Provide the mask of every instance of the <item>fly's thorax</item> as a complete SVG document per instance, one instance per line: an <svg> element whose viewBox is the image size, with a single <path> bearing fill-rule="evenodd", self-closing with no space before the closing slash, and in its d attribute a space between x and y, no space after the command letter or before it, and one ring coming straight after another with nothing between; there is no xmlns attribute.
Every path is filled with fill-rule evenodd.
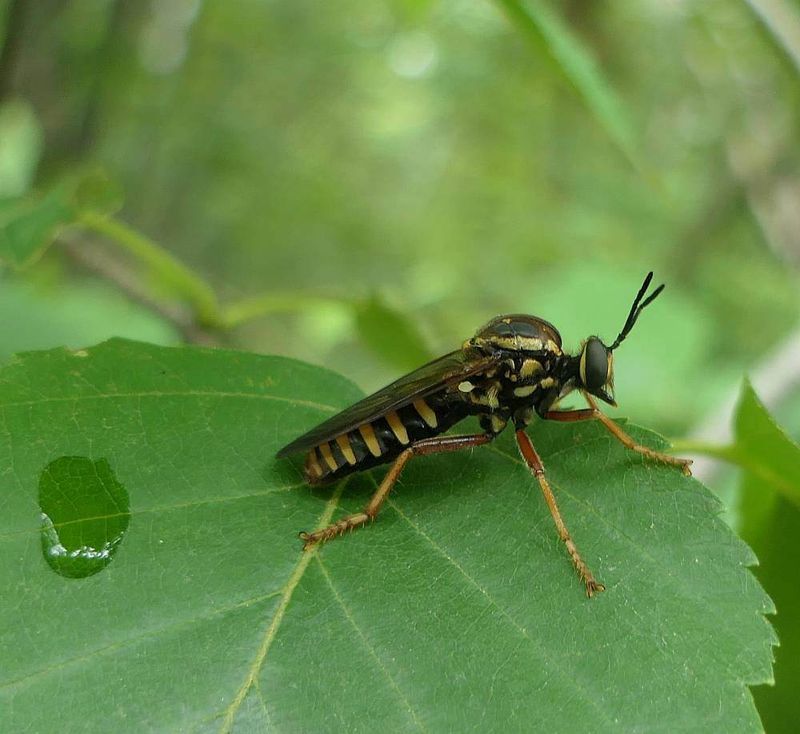
<svg viewBox="0 0 800 734"><path fill-rule="evenodd" d="M483 351L493 353L499 352L561 355L561 336L555 327L547 321L533 316L521 314L514 314L494 318L479 330L465 345L477 348Z"/></svg>
<svg viewBox="0 0 800 734"><path fill-rule="evenodd" d="M463 345L465 350L473 350L498 358L497 366L489 372L471 376L457 385L462 399L470 405L471 412L488 417L482 424L491 425L493 432L500 432L500 419L507 420L519 410L536 409L539 401L559 392L559 366L564 357L561 346L561 336L553 325L540 318L523 314L514 314L493 318Z"/></svg>
<svg viewBox="0 0 800 734"><path fill-rule="evenodd" d="M489 433L498 434L504 429L510 416L510 412L503 402L503 391L504 379L502 375L502 367L496 367L486 372L476 374L459 382L454 386L453 394L464 403L469 414L478 416L480 424L483 430Z"/></svg>
<svg viewBox="0 0 800 734"><path fill-rule="evenodd" d="M455 387L455 391L459 398L472 407L485 409L489 412L498 410L500 406L500 398L503 382L496 368L487 372L474 375L457 383ZM472 413L479 413L484 411L473 409Z"/></svg>
<svg viewBox="0 0 800 734"><path fill-rule="evenodd" d="M543 350L536 353L524 352L506 352L501 362L489 372L475 375L458 383L457 388L460 398L469 405L470 412L481 417L481 426L495 434L502 431L507 421L513 417L516 424L527 425L535 412L541 413L555 401L561 391L562 383L561 374L564 357L559 353Z"/></svg>
<svg viewBox="0 0 800 734"><path fill-rule="evenodd" d="M559 349L558 353L548 351L533 355L526 353L518 354L504 361L504 370L503 375L504 387L502 393L505 402L513 409L528 406L538 407L542 401L559 394L562 383L562 366L565 360Z"/></svg>

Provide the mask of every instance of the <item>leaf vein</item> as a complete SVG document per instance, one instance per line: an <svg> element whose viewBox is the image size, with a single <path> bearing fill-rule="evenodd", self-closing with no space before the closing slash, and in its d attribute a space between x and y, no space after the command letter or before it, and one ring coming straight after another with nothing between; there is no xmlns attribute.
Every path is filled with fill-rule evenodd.
<svg viewBox="0 0 800 734"><path fill-rule="evenodd" d="M292 571L286 584L281 591L281 600L277 607L263 636L252 663L244 680L230 704L224 711L224 716L220 730L221 734L228 734L232 730L235 718L248 692L256 683L258 674L262 669L279 627L284 617L294 592L312 559L318 551L316 547L306 551L302 551L299 559ZM348 480L339 483L334 493L328 501L320 517L318 528L328 525Z"/></svg>
<svg viewBox="0 0 800 734"><path fill-rule="evenodd" d="M597 701L582 684L565 670L558 660L550 656L535 639L531 637L527 632L502 605L461 566L459 562L440 546L393 502L390 498L388 502L394 509L420 537L430 544L432 548L456 569L473 587L479 591L500 614L530 645L539 658L545 660L552 670L558 673L562 680L566 682L567 686L574 686L584 700L594 712L595 721L603 720L611 732L615 728L612 720Z"/></svg>
<svg viewBox="0 0 800 734"><path fill-rule="evenodd" d="M282 593L280 589L252 597L228 606L212 610L208 613L195 616L189 619L183 619L110 644L93 650L88 653L72 657L55 663L17 678L0 683L0 691L14 688L18 686L75 664L87 661L106 654L112 653L138 643L149 638L156 637L164 633L176 630L232 612L244 607L267 600Z"/></svg>
<svg viewBox="0 0 800 734"><path fill-rule="evenodd" d="M402 691L397 683L378 655L374 647L369 641L361 629L333 583L331 576L318 555L316 560L331 591L347 619L358 635L365 648L378 665L406 707L408 712L419 730L427 731L407 697Z"/></svg>
<svg viewBox="0 0 800 734"><path fill-rule="evenodd" d="M573 493L558 482L549 477L551 485L558 494L568 497L577 504L582 506L603 525L615 534L618 538L636 551L639 558L648 562L651 566L659 571L659 583L663 585L667 579L675 593L702 613L701 618L712 620L716 618L717 611L711 603L704 598L698 597L695 590L685 586L682 575L674 573L670 567L666 566L644 546L639 544L626 532L611 522L589 502ZM523 461L512 455L493 448L496 453L521 466L525 466ZM717 626L714 631L718 635L724 635L726 640L737 642L735 635L730 634L721 627ZM548 460L557 453L561 453L574 447L569 447L547 455ZM733 673L732 666L728 666ZM632 629L632 624L627 626Z"/></svg>

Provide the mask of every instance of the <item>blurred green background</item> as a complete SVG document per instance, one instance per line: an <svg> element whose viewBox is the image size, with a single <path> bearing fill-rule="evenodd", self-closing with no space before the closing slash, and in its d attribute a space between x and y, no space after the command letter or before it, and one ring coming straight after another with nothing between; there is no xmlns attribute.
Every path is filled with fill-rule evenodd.
<svg viewBox="0 0 800 734"><path fill-rule="evenodd" d="M518 3L514 0L342 0L5 0L0 6L0 226L6 226L36 197L90 170L101 170L125 196L117 220L190 267L230 309L225 320L203 318L179 284L98 227L67 225L31 267L0 270L0 360L20 350L92 344L115 334L166 344L189 340L296 357L341 371L368 391L458 344L497 312L530 312L554 321L572 349L590 333L613 340L644 274L651 269L668 290L645 315L616 358L617 398L621 414L676 438L728 443L729 418L724 411L747 374L789 435L800 438L800 5L790 0ZM792 731L800 717L800 608L796 564L789 578L765 562L761 577L778 606L777 687L755 692L768 731ZM762 557L800 558L800 508L789 501L774 515L786 528L744 532ZM745 529L736 471L703 464L698 474L726 498L734 526Z"/></svg>

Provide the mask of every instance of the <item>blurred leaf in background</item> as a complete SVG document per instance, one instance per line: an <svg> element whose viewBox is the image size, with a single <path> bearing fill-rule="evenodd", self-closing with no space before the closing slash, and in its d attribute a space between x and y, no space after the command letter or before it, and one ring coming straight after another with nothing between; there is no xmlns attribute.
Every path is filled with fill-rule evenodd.
<svg viewBox="0 0 800 734"><path fill-rule="evenodd" d="M0 200L23 195L28 191L33 182L44 142L40 123L32 106L26 102L16 98L0 103Z"/></svg>
<svg viewBox="0 0 800 734"><path fill-rule="evenodd" d="M56 187L40 197L27 197L7 202L0 213L0 262L4 262L16 268L22 268L31 264L43 254L63 228L75 221L76 211L63 187Z"/></svg>
<svg viewBox="0 0 800 734"><path fill-rule="evenodd" d="M770 516L778 498L782 497L800 509L800 448L776 423L766 410L748 382L743 387L737 410L735 422L735 442L727 451L732 461L746 469L743 479L745 486L741 500L743 507L742 532L749 537L763 534L761 521Z"/></svg>
<svg viewBox="0 0 800 734"><path fill-rule="evenodd" d="M372 296L356 309L356 323L360 338L374 352L388 361L400 372L409 372L433 358L415 324L398 310L392 308L377 296Z"/></svg>
<svg viewBox="0 0 800 734"><path fill-rule="evenodd" d="M800 705L796 687L800 679L800 587L797 583L797 571L800 566L800 446L781 430L763 406L749 384L744 385L737 410L735 442L731 448L737 464L748 467L743 473L740 513L740 532L757 553L759 560L756 574L772 595L778 609L778 615L773 619L781 645L776 651L776 679L781 684L773 688L757 688L755 695L766 729L770 733L791 732L800 717Z"/></svg>

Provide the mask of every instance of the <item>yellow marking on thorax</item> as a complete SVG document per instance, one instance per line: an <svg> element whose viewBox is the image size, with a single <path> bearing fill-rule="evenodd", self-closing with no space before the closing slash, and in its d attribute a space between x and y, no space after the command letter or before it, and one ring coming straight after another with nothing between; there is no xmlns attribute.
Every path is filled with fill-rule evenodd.
<svg viewBox="0 0 800 734"><path fill-rule="evenodd" d="M520 378L524 380L544 370L543 366L539 361L532 359L525 359L519 371Z"/></svg>
<svg viewBox="0 0 800 734"><path fill-rule="evenodd" d="M515 351L523 350L526 351L541 351L544 346L542 340L534 337L510 336L505 336L501 337L493 337L475 340L480 344L486 344L503 349Z"/></svg>
<svg viewBox="0 0 800 734"><path fill-rule="evenodd" d="M535 384L533 385L528 385L514 388L513 392L516 397L526 397L532 394L539 386L539 384Z"/></svg>
<svg viewBox="0 0 800 734"><path fill-rule="evenodd" d="M416 411L429 427L434 428L438 427L438 420L435 412L434 411L425 400L421 398L413 401L413 406Z"/></svg>
<svg viewBox="0 0 800 734"><path fill-rule="evenodd" d="M355 455L351 445L350 440L347 434L339 435L335 439L345 458L349 465L353 465L357 464Z"/></svg>
<svg viewBox="0 0 800 734"><path fill-rule="evenodd" d="M358 427L358 429L370 453L375 457L380 457L382 452L380 446L380 445L375 434L373 427L369 422Z"/></svg>
<svg viewBox="0 0 800 734"><path fill-rule="evenodd" d="M385 416L388 424L398 440L404 445L409 443L409 439L407 431L396 411L390 411Z"/></svg>
<svg viewBox="0 0 800 734"><path fill-rule="evenodd" d="M333 473L339 468L337 463L332 454L329 444L325 442L318 447L323 458L325 462Z"/></svg>
<svg viewBox="0 0 800 734"><path fill-rule="evenodd" d="M526 351L542 351L544 345L541 339L534 337L518 337L519 349Z"/></svg>

